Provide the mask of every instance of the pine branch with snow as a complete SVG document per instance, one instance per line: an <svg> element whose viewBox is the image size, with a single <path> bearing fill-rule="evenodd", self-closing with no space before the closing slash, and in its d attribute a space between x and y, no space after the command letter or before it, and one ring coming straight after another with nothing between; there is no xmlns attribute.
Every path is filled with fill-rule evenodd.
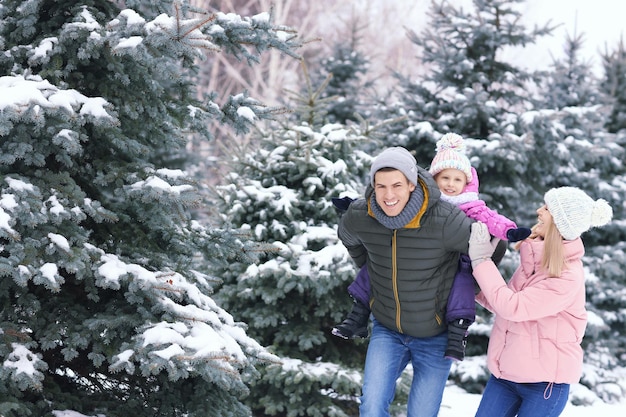
<svg viewBox="0 0 626 417"><path fill-rule="evenodd" d="M197 100L193 80L196 60L217 47L209 33L219 18L196 17L178 1L173 16L152 11L147 3L127 2L143 7L119 10L110 2L36 2L4 1L0 13L1 70L0 91L0 329L5 342L0 347L0 413L7 416L40 415L68 409L87 414L164 416L247 415L249 411L240 399L249 392L244 378L279 359L247 334L245 325L238 322L212 299L213 286L221 280L207 272L211 264L256 260L263 248L236 230L214 227L193 217L205 204L186 168L187 142L192 133L208 141L207 120L222 123L229 118L211 98ZM282 43L273 26L266 22L261 25L247 24L246 37L235 31L229 34L230 41L245 44L258 33L258 52L271 47L293 54L295 39ZM262 103L251 98L233 99L240 118L232 122L248 128L267 112ZM231 19L249 23L255 19Z"/></svg>

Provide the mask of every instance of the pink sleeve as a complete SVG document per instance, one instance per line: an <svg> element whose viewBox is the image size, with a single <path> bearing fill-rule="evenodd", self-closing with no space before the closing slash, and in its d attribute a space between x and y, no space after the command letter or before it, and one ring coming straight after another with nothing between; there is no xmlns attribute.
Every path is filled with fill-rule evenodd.
<svg viewBox="0 0 626 417"><path fill-rule="evenodd" d="M466 203L459 206L460 209L465 212L466 215L474 220L482 222L486 224L490 234L503 240L507 240L506 232L511 229L516 229L517 227L516 223L504 216L497 213L497 211L490 209L483 200L478 200Z"/></svg>
<svg viewBox="0 0 626 417"><path fill-rule="evenodd" d="M476 295L475 300L475 301L489 311L493 313L493 310L483 293L482 291Z"/></svg>
<svg viewBox="0 0 626 417"><path fill-rule="evenodd" d="M487 226L490 234L503 240L508 240L506 233L508 230L517 228L516 223L504 216L497 213L497 211L490 209L483 200L479 199L462 204L458 207L464 211L466 215L474 220L484 222ZM478 197L479 189L479 181L477 173L474 167L471 167L472 179L465 187L462 193L475 193L477 199Z"/></svg>
<svg viewBox="0 0 626 417"><path fill-rule="evenodd" d="M491 311L509 321L518 322L529 320L536 320L540 318L555 315L571 303L576 292L571 289L576 287L580 280L584 281L584 277L579 277L576 271L566 271L559 277L555 277L539 280L528 286L516 291L507 285L495 264L491 261L485 261L476 266L473 270L473 274L481 289L481 293L491 308ZM512 281L516 278L514 274Z"/></svg>

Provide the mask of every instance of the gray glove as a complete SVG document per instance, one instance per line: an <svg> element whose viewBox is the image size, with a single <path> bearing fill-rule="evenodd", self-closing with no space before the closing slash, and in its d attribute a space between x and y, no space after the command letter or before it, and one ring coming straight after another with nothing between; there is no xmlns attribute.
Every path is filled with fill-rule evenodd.
<svg viewBox="0 0 626 417"><path fill-rule="evenodd" d="M468 254L471 260L472 268L474 268L481 263L491 258L500 239L491 237L487 227L483 222L476 222L471 225L471 232L469 242L469 247Z"/></svg>

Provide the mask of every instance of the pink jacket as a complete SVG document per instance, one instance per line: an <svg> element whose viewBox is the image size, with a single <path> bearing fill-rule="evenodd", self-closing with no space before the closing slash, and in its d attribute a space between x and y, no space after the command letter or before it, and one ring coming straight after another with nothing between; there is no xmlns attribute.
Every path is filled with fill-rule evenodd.
<svg viewBox="0 0 626 417"><path fill-rule="evenodd" d="M488 207L484 201L479 199L478 193L479 185L478 176L475 169L472 166L472 181L468 183L461 194L466 201L457 206L470 218L481 222L487 225L490 234L503 240L508 240L506 233L508 230L517 228L516 223L492 209Z"/></svg>
<svg viewBox="0 0 626 417"><path fill-rule="evenodd" d="M507 285L493 262L487 261L480 264L472 271L482 290L475 299L487 309L495 313L495 320L488 346L488 367L493 376L520 383L544 382L565 383L577 383L582 375L583 353L581 345L587 322L587 313L585 307L585 288L582 258L584 251L583 241L579 238L572 241L564 241L567 266L560 277L548 277L546 272L540 266L544 244L542 240L524 240L520 248L520 265Z"/></svg>

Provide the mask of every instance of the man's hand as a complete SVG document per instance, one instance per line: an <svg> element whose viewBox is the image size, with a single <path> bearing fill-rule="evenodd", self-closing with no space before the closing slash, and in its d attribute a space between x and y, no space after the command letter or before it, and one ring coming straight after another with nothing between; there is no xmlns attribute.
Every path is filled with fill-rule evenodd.
<svg viewBox="0 0 626 417"><path fill-rule="evenodd" d="M469 242L469 247L468 254L471 260L472 268L474 268L479 264L491 258L500 239L491 237L487 227L483 222L476 222L471 225L471 232Z"/></svg>

